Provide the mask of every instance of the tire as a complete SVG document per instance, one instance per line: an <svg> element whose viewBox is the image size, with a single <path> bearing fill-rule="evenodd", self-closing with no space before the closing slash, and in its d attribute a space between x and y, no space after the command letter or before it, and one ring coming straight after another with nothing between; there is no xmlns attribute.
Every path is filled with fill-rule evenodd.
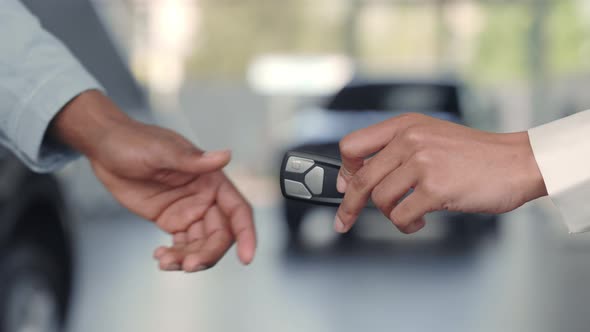
<svg viewBox="0 0 590 332"><path fill-rule="evenodd" d="M489 234L495 235L499 226L499 217L496 215L470 214L460 214L455 216L448 221L447 236L448 239L454 241L462 241L469 242L475 240L480 237Z"/></svg>
<svg viewBox="0 0 590 332"><path fill-rule="evenodd" d="M25 331L54 332L61 331L64 325L67 300L65 280L56 260L35 244L24 242L9 247L2 254L0 261L0 332L14 332Z"/></svg>
<svg viewBox="0 0 590 332"><path fill-rule="evenodd" d="M302 237L302 225L304 220L307 215L314 207L314 206L307 203L289 200L284 200L284 216L286 220L288 228L288 248L293 249L301 249L303 246L305 241ZM358 240L358 236L355 228L353 228L344 234L340 234L337 239L337 245L345 248L354 246Z"/></svg>
<svg viewBox="0 0 590 332"><path fill-rule="evenodd" d="M306 215L310 208L307 204L300 202L288 200L284 200L284 216L287 223L288 229L288 238L289 246L296 246L301 244L301 231L302 223Z"/></svg>

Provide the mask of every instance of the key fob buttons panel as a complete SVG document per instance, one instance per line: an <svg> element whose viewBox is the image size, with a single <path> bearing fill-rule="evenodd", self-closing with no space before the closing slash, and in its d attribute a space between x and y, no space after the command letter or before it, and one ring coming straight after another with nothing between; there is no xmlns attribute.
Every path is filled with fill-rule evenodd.
<svg viewBox="0 0 590 332"><path fill-rule="evenodd" d="M313 194L317 195L321 195L323 190L324 174L324 169L316 165L313 169L306 174L304 179L306 186L310 189Z"/></svg>
<svg viewBox="0 0 590 332"><path fill-rule="evenodd" d="M285 167L285 171L294 173L298 173L300 174L304 173L314 165L314 161L309 159L302 158L293 156L291 156L288 160Z"/></svg>
<svg viewBox="0 0 590 332"><path fill-rule="evenodd" d="M284 182L284 188L286 193L290 196L299 198L308 199L312 198L312 195L302 183L296 181L285 179Z"/></svg>

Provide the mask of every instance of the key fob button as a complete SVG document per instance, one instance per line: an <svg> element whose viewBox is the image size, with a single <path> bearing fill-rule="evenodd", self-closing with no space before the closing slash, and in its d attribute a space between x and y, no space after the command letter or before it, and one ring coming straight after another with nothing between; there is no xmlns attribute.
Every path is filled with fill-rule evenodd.
<svg viewBox="0 0 590 332"><path fill-rule="evenodd" d="M290 156L286 164L285 169L286 172L299 173L304 173L314 165L314 161L309 159L302 158L293 156Z"/></svg>
<svg viewBox="0 0 590 332"><path fill-rule="evenodd" d="M284 185L285 193L290 196L300 198L306 199L310 199L312 196L310 192L306 189L303 183L298 182L290 180L284 180Z"/></svg>
<svg viewBox="0 0 590 332"><path fill-rule="evenodd" d="M316 166L309 172L305 176L305 183L310 190L313 194L318 195L322 194L323 189L324 175L324 169L318 166Z"/></svg>

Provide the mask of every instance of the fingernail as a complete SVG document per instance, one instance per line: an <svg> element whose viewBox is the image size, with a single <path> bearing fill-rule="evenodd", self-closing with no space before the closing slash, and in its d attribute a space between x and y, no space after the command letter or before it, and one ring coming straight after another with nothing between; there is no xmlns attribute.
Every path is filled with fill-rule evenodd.
<svg viewBox="0 0 590 332"><path fill-rule="evenodd" d="M157 249L156 250L153 255L153 258L158 260L159 259L163 256L165 252L165 248L161 247Z"/></svg>
<svg viewBox="0 0 590 332"><path fill-rule="evenodd" d="M183 271L186 273L192 273L202 271L207 269L209 268L205 265L199 265L193 268L187 268Z"/></svg>
<svg viewBox="0 0 590 332"><path fill-rule="evenodd" d="M170 271L175 271L180 270L181 267L180 264L176 263L172 264L170 264L165 267L165 270Z"/></svg>
<svg viewBox="0 0 590 332"><path fill-rule="evenodd" d="M334 222L334 227L335 231L340 233L344 233L346 232L346 228L344 224L338 216L336 216Z"/></svg>
<svg viewBox="0 0 590 332"><path fill-rule="evenodd" d="M346 183L345 179L339 174L337 178L337 184L336 182L337 191L341 193L344 193L346 189L347 184Z"/></svg>
<svg viewBox="0 0 590 332"><path fill-rule="evenodd" d="M195 272L203 271L209 268L205 265L199 265L195 268Z"/></svg>
<svg viewBox="0 0 590 332"><path fill-rule="evenodd" d="M410 225L409 230L410 233L414 233L418 231L424 227L425 225L425 224L424 220L420 220L415 222Z"/></svg>

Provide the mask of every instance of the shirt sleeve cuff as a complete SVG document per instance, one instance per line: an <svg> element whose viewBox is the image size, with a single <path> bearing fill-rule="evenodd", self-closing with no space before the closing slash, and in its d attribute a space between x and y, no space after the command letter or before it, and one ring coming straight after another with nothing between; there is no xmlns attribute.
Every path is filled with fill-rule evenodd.
<svg viewBox="0 0 590 332"><path fill-rule="evenodd" d="M534 155L542 175L550 198L559 210L570 233L577 233L590 231L590 117L590 111L585 111L529 130L530 141Z"/></svg>
<svg viewBox="0 0 590 332"><path fill-rule="evenodd" d="M56 73L39 86L25 105L17 118L16 129L16 145L20 150L19 157L33 170L39 172L50 172L60 168L70 161L77 158L79 154L73 150L48 138L46 134L51 121L67 103L80 94L85 91L96 89L104 91L101 85L81 66L75 66Z"/></svg>

